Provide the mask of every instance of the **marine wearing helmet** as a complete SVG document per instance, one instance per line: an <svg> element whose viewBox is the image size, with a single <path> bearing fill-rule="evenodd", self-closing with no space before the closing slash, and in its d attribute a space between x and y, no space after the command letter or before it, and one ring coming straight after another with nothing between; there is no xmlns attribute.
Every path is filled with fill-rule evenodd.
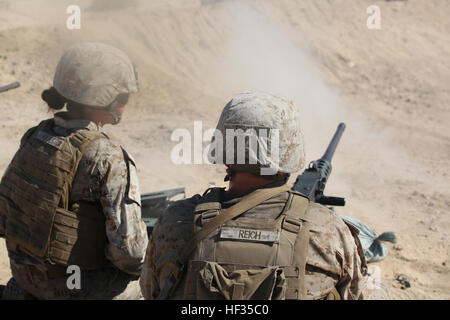
<svg viewBox="0 0 450 320"><path fill-rule="evenodd" d="M229 188L209 188L204 194L176 202L169 207L156 225L151 236L140 281L143 294L146 299L296 299L362 299L363 276L365 269L365 259L355 230L328 208L312 202L286 185L289 174L296 172L304 165L304 148L299 109L290 101L267 93L244 93L236 96L225 106L219 120L210 155L211 162L226 164Z"/></svg>
<svg viewBox="0 0 450 320"><path fill-rule="evenodd" d="M137 92L138 84L135 70L128 56L117 48L102 43L80 43L69 48L62 57L57 66L52 87L42 93L42 98L51 109L60 110L66 107L67 111L57 113L51 118L28 130L23 137L19 148L0 182L0 235L5 237L11 264L12 273L15 283L31 296L41 299L137 299L141 297L138 281L148 240L145 225L141 218L139 184L134 160L121 144L108 136L102 129L104 125L118 123L131 93ZM67 273L67 266L77 266L80 271L81 286L67 287L67 280L71 273ZM8 285L4 293L8 299Z"/></svg>

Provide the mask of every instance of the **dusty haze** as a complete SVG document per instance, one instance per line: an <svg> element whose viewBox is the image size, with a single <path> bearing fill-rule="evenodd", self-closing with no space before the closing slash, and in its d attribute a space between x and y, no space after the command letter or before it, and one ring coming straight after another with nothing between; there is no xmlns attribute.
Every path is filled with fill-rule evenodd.
<svg viewBox="0 0 450 320"><path fill-rule="evenodd" d="M76 41L100 41L116 45L128 53L136 63L142 91L133 96L122 123L105 129L120 139L137 161L143 193L186 185L188 195L203 191L211 182L223 186L224 169L216 166L175 165L170 162L170 150L176 144L169 139L175 128L193 129L193 121L203 120L204 129L214 127L223 106L237 93L251 90L268 91L291 99L301 107L307 159L312 160L321 156L338 123L342 121L348 125L333 161L333 172L327 187L327 194L347 197L347 207L336 209L340 213L363 220L379 232L395 231L399 240L397 246L389 245L390 252L387 259L377 264L396 299L450 299L449 240L450 184L448 174L450 167L450 110L449 106L450 60L450 2L443 0L376 1L316 0L164 1L160 0L140 1L77 1L82 11L81 30L66 30L66 7L74 1L26 0L0 0L0 86L18 80L23 84L20 89L0 94L0 138L2 145L0 156L0 174L4 171L12 157L25 130L51 115L40 98L41 91L51 85L54 69L65 47ZM381 7L381 30L368 30L366 9L371 3ZM0 246L0 283L5 283L10 275L3 240ZM404 273L411 281L411 288L402 289L394 277Z"/></svg>

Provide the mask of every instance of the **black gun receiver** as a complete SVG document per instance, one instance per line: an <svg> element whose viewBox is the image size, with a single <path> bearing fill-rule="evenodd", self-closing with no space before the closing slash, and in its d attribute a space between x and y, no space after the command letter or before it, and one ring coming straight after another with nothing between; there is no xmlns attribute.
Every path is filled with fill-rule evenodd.
<svg viewBox="0 0 450 320"><path fill-rule="evenodd" d="M325 205L334 206L345 206L345 199L340 197L328 197L323 194L326 184L332 169L331 161L337 146L345 128L345 123L340 123L330 143L323 156L319 159L311 162L306 170L302 174L298 176L292 189L299 192L308 197L311 201Z"/></svg>

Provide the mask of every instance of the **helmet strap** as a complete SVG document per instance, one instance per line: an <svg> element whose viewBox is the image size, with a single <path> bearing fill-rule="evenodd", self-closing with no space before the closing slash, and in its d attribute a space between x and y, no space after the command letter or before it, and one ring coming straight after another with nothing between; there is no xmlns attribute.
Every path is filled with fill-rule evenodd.
<svg viewBox="0 0 450 320"><path fill-rule="evenodd" d="M113 119L113 123L111 124L115 125L119 123L121 119L121 115L118 114L116 108L117 110L118 104L118 103L116 100L109 106L108 111L109 113Z"/></svg>

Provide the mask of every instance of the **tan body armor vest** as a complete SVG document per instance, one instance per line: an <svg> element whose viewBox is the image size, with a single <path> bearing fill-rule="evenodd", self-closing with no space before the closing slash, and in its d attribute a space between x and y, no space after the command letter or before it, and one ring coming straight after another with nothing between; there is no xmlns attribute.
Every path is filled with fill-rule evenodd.
<svg viewBox="0 0 450 320"><path fill-rule="evenodd" d="M304 279L309 238L308 208L309 200L305 197L293 191L289 191L289 198L284 208L276 219L245 216L240 216L227 222L200 242L188 264L184 284L184 299L235 299L239 300L256 299L304 299L306 295ZM194 233L198 232L204 224L218 215L222 208L220 195L223 189L215 188L202 197L202 202L195 208L194 219Z"/></svg>
<svg viewBox="0 0 450 320"><path fill-rule="evenodd" d="M72 184L84 151L90 143L98 139L108 137L99 131L79 130L66 136L57 135L52 131L53 119L42 121L37 127L29 130L22 140L21 145L14 157L3 177L0 186L0 211L6 218L4 224L6 242L8 250L18 253L24 253L44 263L56 264L64 266L71 265L77 265L82 269L95 269L104 265L106 261L104 250L106 245L105 218L100 204L81 201L76 203L70 203L70 195Z"/></svg>

